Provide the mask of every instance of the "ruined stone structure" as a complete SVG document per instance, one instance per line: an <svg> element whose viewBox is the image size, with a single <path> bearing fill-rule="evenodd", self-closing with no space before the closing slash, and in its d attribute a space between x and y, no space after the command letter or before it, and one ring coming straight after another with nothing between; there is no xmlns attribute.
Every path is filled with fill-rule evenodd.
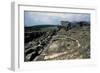
<svg viewBox="0 0 100 73"><path fill-rule="evenodd" d="M61 21L61 27L60 25L59 29L63 29L67 31L70 29L71 29L71 23L68 21Z"/></svg>

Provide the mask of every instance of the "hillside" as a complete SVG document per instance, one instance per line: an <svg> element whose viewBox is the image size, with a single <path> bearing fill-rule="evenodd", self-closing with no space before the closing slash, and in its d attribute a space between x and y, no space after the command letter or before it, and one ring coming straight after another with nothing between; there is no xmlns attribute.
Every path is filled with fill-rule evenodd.
<svg viewBox="0 0 100 73"><path fill-rule="evenodd" d="M33 33L28 33L26 34L30 37L27 39L31 38L33 39L28 40L25 44L25 50L24 54L25 56L24 60L25 62L28 61L39 61L54 60L62 60L69 59L67 60L72 59L89 59L90 57L90 26L81 25L83 26L79 26L77 27L71 28L68 30L67 31L65 27L60 27L60 29L56 26L43 27L42 26L40 30L32 32ZM26 40L26 36L25 34L25 38ZM55 28L56 27L56 31ZM40 31L41 30L43 31Z"/></svg>
<svg viewBox="0 0 100 73"><path fill-rule="evenodd" d="M66 31L62 29L62 30L59 31L50 45L46 51L43 52L45 53L42 53L40 57L43 56L41 57L45 56L44 57L42 60L57 60L72 59L85 59L90 58L90 32L89 28L91 27L85 26L83 27L74 28L66 32ZM42 59L38 59L40 60Z"/></svg>

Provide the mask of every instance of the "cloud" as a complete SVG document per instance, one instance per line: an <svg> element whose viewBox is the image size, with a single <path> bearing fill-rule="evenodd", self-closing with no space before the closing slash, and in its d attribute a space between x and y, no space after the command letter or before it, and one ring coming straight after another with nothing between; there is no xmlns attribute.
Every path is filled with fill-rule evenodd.
<svg viewBox="0 0 100 73"><path fill-rule="evenodd" d="M68 21L83 21L81 20L86 21L90 21L90 15L88 14L83 14L69 13L55 13L41 12L35 12L29 11L25 11L24 14L24 20L25 26L30 26L37 25L50 24L56 25L61 23L59 22L63 20Z"/></svg>

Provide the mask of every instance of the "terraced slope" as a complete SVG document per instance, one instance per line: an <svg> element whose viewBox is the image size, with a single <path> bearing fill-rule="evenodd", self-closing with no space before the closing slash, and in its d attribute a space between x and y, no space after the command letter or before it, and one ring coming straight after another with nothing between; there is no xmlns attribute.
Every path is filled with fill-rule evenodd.
<svg viewBox="0 0 100 73"><path fill-rule="evenodd" d="M62 29L58 32L57 31L57 35L55 35L52 41L52 43L49 43L49 45L48 49L41 54L40 57L42 56L44 58L41 60L57 60L72 59L85 59L90 58L90 29L89 31L90 27L88 26L83 26L85 27L80 27L74 28L68 31L66 31Z"/></svg>
<svg viewBox="0 0 100 73"><path fill-rule="evenodd" d="M28 42L29 48L27 49L25 49L25 61L39 61L54 60L58 60L73 59L86 59L90 58L90 27L88 26L84 26L82 27L78 27L71 29L67 31L63 29L61 29L57 32L51 33L53 32L50 32L46 33L37 39L30 42L30 46Z"/></svg>

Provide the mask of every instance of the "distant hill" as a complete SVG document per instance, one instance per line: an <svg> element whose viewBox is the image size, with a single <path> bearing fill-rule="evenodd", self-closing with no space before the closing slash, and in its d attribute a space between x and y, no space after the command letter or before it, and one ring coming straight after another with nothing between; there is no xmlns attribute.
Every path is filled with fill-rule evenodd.
<svg viewBox="0 0 100 73"><path fill-rule="evenodd" d="M25 28L25 32L38 31L46 31L53 30L57 30L57 29L59 25L35 25L33 26L27 27L23 27Z"/></svg>
<svg viewBox="0 0 100 73"><path fill-rule="evenodd" d="M58 30L60 28L57 28L62 26L62 24L58 25L48 24L43 24L41 25L28 26L24 27L25 30L23 31L27 32L38 31L47 31ZM69 27L72 28L86 26L90 26L90 22L82 21L78 21L80 22L71 22L63 23L63 27L65 24L65 27ZM65 20L65 22L66 22L66 21ZM66 26L66 24L67 24L67 25Z"/></svg>

